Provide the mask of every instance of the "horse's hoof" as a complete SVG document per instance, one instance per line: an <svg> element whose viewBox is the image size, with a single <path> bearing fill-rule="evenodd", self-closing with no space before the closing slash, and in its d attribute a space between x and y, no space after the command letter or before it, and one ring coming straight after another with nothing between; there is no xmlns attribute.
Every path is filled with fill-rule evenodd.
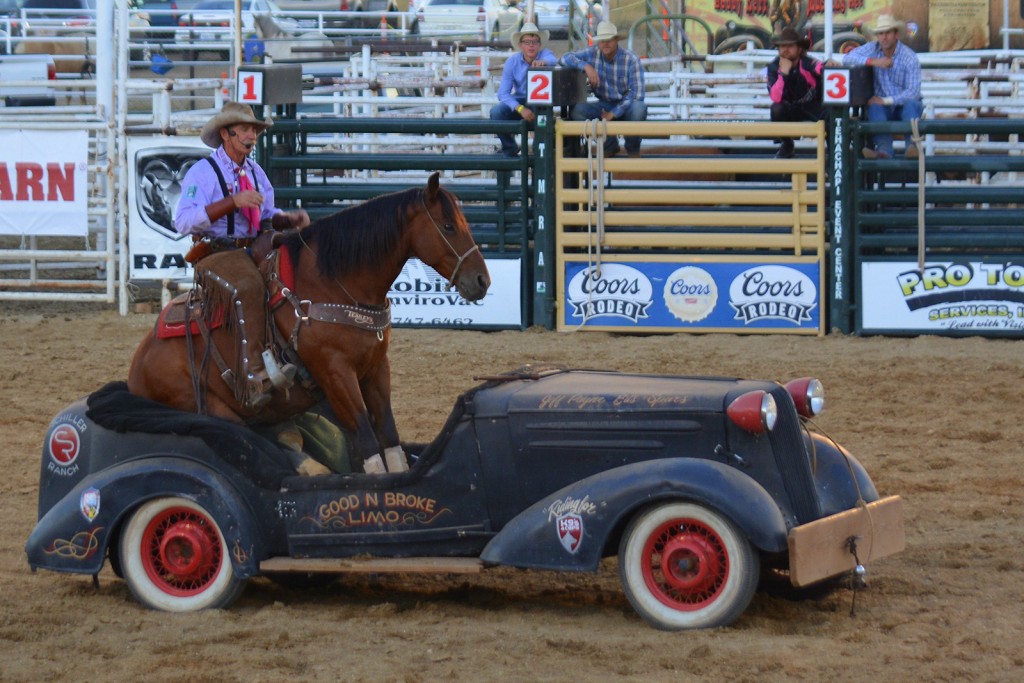
<svg viewBox="0 0 1024 683"><path fill-rule="evenodd" d="M386 447L384 454L388 473L403 472L407 472L409 469L408 462L401 446Z"/></svg>
<svg viewBox="0 0 1024 683"><path fill-rule="evenodd" d="M299 474L305 476L321 476L331 474L331 470L325 466L310 457L306 457L303 461L296 469Z"/></svg>
<svg viewBox="0 0 1024 683"><path fill-rule="evenodd" d="M386 473L384 462L379 453L374 455L364 461L363 468L364 472L370 474L381 474Z"/></svg>

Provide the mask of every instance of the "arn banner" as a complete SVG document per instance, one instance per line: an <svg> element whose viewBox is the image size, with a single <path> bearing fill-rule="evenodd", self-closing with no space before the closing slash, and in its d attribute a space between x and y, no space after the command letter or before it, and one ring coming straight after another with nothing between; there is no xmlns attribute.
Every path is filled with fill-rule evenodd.
<svg viewBox="0 0 1024 683"><path fill-rule="evenodd" d="M85 236L88 228L88 133L84 131L0 130L0 234L12 235Z"/></svg>

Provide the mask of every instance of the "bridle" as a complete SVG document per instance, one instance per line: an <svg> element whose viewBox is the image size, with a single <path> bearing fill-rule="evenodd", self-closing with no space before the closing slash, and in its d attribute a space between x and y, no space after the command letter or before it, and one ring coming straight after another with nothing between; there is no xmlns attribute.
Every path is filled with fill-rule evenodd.
<svg viewBox="0 0 1024 683"><path fill-rule="evenodd" d="M474 243L473 246L460 256L457 251L446 237L442 228L433 217L425 201L425 192L421 196L421 202L428 217L440 236L451 252L457 258L457 262L451 274L448 278L448 288L449 292L455 285L456 276L464 262L474 251L479 252L479 246ZM451 227L450 222L447 226Z"/></svg>

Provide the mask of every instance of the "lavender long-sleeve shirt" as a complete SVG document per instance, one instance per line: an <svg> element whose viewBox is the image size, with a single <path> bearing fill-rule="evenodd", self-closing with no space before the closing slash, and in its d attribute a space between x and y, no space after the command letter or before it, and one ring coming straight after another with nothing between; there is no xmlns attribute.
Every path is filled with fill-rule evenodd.
<svg viewBox="0 0 1024 683"><path fill-rule="evenodd" d="M211 224L205 208L225 197L216 174L209 162L204 159L197 162L188 170L182 181L182 192L175 215L175 230L182 235L197 234L212 237L228 236L228 223L226 215ZM250 158L245 158L243 164L256 189L265 196L260 213L260 221L266 220L282 211L274 206L274 190L266 174L260 166ZM239 192L239 166L229 158L223 147L219 147L211 156L217 164L223 175L229 195ZM254 236L259 232L259 226L251 226L241 211L236 210L234 214L235 230L232 237L238 238Z"/></svg>

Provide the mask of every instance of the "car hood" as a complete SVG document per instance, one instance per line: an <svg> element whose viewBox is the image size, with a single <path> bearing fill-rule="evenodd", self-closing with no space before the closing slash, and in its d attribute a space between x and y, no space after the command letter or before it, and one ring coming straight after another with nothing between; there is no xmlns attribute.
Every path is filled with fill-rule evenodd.
<svg viewBox="0 0 1024 683"><path fill-rule="evenodd" d="M677 412L706 413L723 411L730 396L758 389L770 390L778 387L770 382L711 377L687 377L633 374L584 370L546 370L539 373L509 374L510 380L493 380L492 386L485 387L475 394L473 400L474 413L479 417L500 417L516 413L535 412L592 412L596 413Z"/></svg>

